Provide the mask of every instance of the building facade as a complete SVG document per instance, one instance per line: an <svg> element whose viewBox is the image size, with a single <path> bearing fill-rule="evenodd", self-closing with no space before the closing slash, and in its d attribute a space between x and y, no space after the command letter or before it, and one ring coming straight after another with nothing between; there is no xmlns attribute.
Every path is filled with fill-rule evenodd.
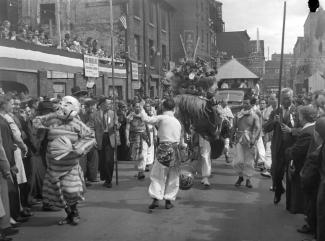
<svg viewBox="0 0 325 241"><path fill-rule="evenodd" d="M172 59L177 63L181 62L188 58L198 57L208 62L213 63L217 55L216 46L217 32L224 31L224 23L222 19L222 4L223 3L211 0L167 0L170 5L175 9L175 13L173 17L172 39L171 43L172 55Z"/></svg>
<svg viewBox="0 0 325 241"><path fill-rule="evenodd" d="M279 54L272 54L271 60L265 62L265 73L263 77L262 83L262 87L264 91L268 93L271 92L277 92L279 87L280 67L280 61L281 55ZM282 87L291 87L292 89L292 75L291 71L293 63L293 55L291 54L284 54L283 60L282 81Z"/></svg>
<svg viewBox="0 0 325 241"><path fill-rule="evenodd" d="M296 91L300 92L304 92L308 91L308 86L305 84L308 82L308 78L312 76L318 72L325 73L325 12L322 8L318 8L320 9L314 13L309 13L306 20L304 24L304 37L298 37L295 45L293 50L294 56L294 63L292 69L293 77L294 81L293 86Z"/></svg>
<svg viewBox="0 0 325 241"><path fill-rule="evenodd" d="M114 30L114 47L115 57L127 60L125 66L127 75L125 79L116 77L116 83L119 93L122 87L123 98L130 98L139 93L153 97L160 93L160 80L164 72L168 69L171 58L170 54L171 52L170 44L171 40L171 20L173 12L173 8L166 2L162 0L113 0ZM68 34L79 41L84 42L90 40L97 40L99 47L105 50L110 57L111 53L110 14L109 1L105 0L68 0L64 1L54 0L28 0L21 1L20 14L21 19L35 28L39 27L45 30L53 38L58 42L64 38L65 34ZM112 87L108 83L105 92L109 94ZM111 82L108 75L107 83Z"/></svg>

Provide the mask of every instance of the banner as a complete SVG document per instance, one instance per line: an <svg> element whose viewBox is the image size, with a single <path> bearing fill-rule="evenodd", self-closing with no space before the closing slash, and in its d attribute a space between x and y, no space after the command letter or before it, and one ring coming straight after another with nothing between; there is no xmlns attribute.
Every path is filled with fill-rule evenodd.
<svg viewBox="0 0 325 241"><path fill-rule="evenodd" d="M84 62L85 76L88 77L99 77L99 70L98 61L98 57L86 55L84 55Z"/></svg>
<svg viewBox="0 0 325 241"><path fill-rule="evenodd" d="M139 80L138 69L138 63L132 63L132 80Z"/></svg>
<svg viewBox="0 0 325 241"><path fill-rule="evenodd" d="M195 47L196 43L195 39L195 35L194 31L190 30L184 30L184 39L186 55L188 59L190 59L194 58Z"/></svg>

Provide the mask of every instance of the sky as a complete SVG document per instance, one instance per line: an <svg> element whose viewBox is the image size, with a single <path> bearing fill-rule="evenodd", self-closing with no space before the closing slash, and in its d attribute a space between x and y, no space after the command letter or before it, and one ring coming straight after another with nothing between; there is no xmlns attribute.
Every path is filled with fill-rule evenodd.
<svg viewBox="0 0 325 241"><path fill-rule="evenodd" d="M220 0L223 4L223 19L225 23L225 31L234 31L247 30L248 33L251 39L256 39L257 27L259 30L259 39L264 40L265 52L265 57L268 58L268 53L267 49L269 46L270 58L272 53L280 53L281 51L282 23L283 25L283 6L284 0ZM286 0L286 19L284 53L292 53L296 41L298 36L303 36L303 26L309 12L308 4L308 0ZM325 0L320 0L320 5L325 7Z"/></svg>

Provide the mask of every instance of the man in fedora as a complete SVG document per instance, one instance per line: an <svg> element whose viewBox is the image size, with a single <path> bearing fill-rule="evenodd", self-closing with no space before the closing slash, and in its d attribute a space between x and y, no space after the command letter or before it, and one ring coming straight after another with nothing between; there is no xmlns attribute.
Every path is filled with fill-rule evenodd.
<svg viewBox="0 0 325 241"><path fill-rule="evenodd" d="M102 96L99 100L98 105L99 111L95 114L94 119L94 123L95 137L97 142L97 146L99 154L99 158L100 176L101 180L105 181L104 186L108 188L112 188L112 180L114 169L114 151L116 139L116 130L119 126L117 117L114 113L114 109L112 100L107 97Z"/></svg>
<svg viewBox="0 0 325 241"><path fill-rule="evenodd" d="M87 184L91 184L89 182L98 182L97 178L98 168L98 152L96 148L97 147L93 147L87 154L81 164L85 177L88 180ZM95 116L98 111L97 110L97 102L95 99L91 98L87 98L84 103L85 107L85 112L84 114L80 113L79 115L81 120L93 131L95 131Z"/></svg>
<svg viewBox="0 0 325 241"><path fill-rule="evenodd" d="M88 91L86 90L80 90L82 89L78 86L74 86L76 87L71 88L71 95L76 98L78 98L83 97L88 95Z"/></svg>

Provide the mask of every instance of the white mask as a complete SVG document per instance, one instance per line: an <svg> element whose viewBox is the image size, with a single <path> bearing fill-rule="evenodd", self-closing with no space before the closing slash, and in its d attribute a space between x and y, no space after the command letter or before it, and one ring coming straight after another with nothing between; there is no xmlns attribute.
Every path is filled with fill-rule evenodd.
<svg viewBox="0 0 325 241"><path fill-rule="evenodd" d="M65 96L64 98L63 96L61 103L60 101L59 109L59 113L64 117L67 119L71 119L77 116L80 110L80 105L79 101L75 98L71 96Z"/></svg>

